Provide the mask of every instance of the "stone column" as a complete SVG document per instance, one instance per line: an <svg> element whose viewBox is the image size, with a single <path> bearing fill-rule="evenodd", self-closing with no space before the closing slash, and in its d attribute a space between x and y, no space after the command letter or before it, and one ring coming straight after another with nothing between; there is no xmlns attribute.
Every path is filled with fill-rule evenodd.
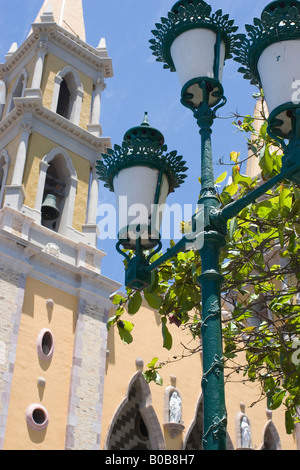
<svg viewBox="0 0 300 470"><path fill-rule="evenodd" d="M106 306L100 302L93 302L80 298L78 302L78 307L72 369L71 378L65 449L68 450L100 450L102 409L103 405L104 382L106 361L107 337L107 330L106 325L108 318L108 310Z"/></svg>
<svg viewBox="0 0 300 470"><path fill-rule="evenodd" d="M98 202L98 195L99 191L98 178L95 165L94 165L91 171L91 183L88 203L87 220L87 224L91 225L95 225L96 223L97 212Z"/></svg>
<svg viewBox="0 0 300 470"><path fill-rule="evenodd" d="M37 47L36 46L37 57L32 82L31 88L26 90L26 97L34 97L36 96L41 97L41 86L43 74L45 57L48 52L47 43L47 39L41 39Z"/></svg>
<svg viewBox="0 0 300 470"><path fill-rule="evenodd" d="M31 117L24 119L20 126L21 133L19 146L18 148L11 185L6 187L5 198L4 205L6 205L19 210L21 209L24 199L23 181L23 177L27 155L28 145L30 135L33 129L32 126L32 121Z"/></svg>
<svg viewBox="0 0 300 470"><path fill-rule="evenodd" d="M45 57L48 51L47 47L47 43L45 40L41 40L37 48L37 58L33 77L32 84L32 88L40 88L43 74L44 64Z"/></svg>
<svg viewBox="0 0 300 470"><path fill-rule="evenodd" d="M88 201L87 210L86 223L82 227L82 232L85 234L87 242L93 246L97 246L97 216L98 200L99 190L98 177L96 173L96 168L95 163L91 171L91 182Z"/></svg>
<svg viewBox="0 0 300 470"><path fill-rule="evenodd" d="M102 72L97 78L94 84L95 87L93 103L92 102L91 121L88 126L88 130L99 138L102 134L102 131L100 123L101 103L101 96L102 92L106 87Z"/></svg>
<svg viewBox="0 0 300 470"><path fill-rule="evenodd" d="M24 121L21 125L21 134L20 141L16 158L15 166L12 181L12 185L18 185L16 186L22 185L24 171L27 154L27 151L30 134L32 133L32 127L31 122Z"/></svg>

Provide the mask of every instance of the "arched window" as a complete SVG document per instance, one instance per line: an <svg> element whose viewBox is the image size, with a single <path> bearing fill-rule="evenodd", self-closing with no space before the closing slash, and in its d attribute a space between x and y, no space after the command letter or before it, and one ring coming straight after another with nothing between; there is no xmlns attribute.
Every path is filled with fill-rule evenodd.
<svg viewBox="0 0 300 470"><path fill-rule="evenodd" d="M76 70L71 67L66 67L55 76L55 83L52 103L51 110L71 121L78 125L79 125L81 108L83 96L83 90L79 76Z"/></svg>
<svg viewBox="0 0 300 470"><path fill-rule="evenodd" d="M70 91L68 87L67 82L65 79L63 79L60 86L60 89L57 107L56 113L60 115L68 119L69 119L70 101L71 92Z"/></svg>
<svg viewBox="0 0 300 470"><path fill-rule="evenodd" d="M43 197L43 203L41 207L42 220L42 224L47 227L51 229L56 230L63 210L65 199L66 193L65 195L66 184L64 180L59 178L59 166L56 158L49 163L48 169L46 174L46 178Z"/></svg>
<svg viewBox="0 0 300 470"><path fill-rule="evenodd" d="M10 113L14 108L15 107L14 98L23 97L25 94L26 84L27 86L28 74L26 70L27 69L23 69L19 76L16 80L13 87L9 100L9 104L7 113Z"/></svg>
<svg viewBox="0 0 300 470"><path fill-rule="evenodd" d="M55 148L43 158L40 167L40 171L35 209L41 212L41 224L50 229L65 235L68 226L72 228L75 200L77 185L78 181L76 172L73 166L72 159L64 148ZM49 215L52 210L55 216Z"/></svg>

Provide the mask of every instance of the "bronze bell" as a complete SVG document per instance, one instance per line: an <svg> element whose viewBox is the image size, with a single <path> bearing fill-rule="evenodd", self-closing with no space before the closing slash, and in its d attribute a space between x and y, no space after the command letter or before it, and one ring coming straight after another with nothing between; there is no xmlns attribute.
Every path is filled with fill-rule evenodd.
<svg viewBox="0 0 300 470"><path fill-rule="evenodd" d="M50 193L48 193L43 203L41 208L42 218L44 220L53 220L57 219L60 215L60 212L56 205L56 196Z"/></svg>

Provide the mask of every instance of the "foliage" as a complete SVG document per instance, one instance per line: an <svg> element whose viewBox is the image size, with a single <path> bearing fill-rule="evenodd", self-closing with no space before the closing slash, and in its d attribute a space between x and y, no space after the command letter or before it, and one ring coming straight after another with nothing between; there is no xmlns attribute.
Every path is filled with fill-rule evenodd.
<svg viewBox="0 0 300 470"><path fill-rule="evenodd" d="M274 410L284 403L286 410L286 427L288 434L293 431L297 413L300 407L300 306L296 297L300 290L300 187L284 181L281 185L245 209L235 218L228 223L227 245L221 256L221 270L225 280L222 289L222 299L226 310L230 312L229 318L223 319L224 355L228 381L238 372L244 381L259 382L261 386L261 399L267 397L269 408ZM165 263L155 272L152 285L144 290L144 297L151 308L155 308L161 316L163 344L168 351L172 348L171 324L189 330L193 338L201 338L201 290L197 283L197 279L201 272L201 260L198 252L191 251L179 254ZM239 152L229 154L233 172L219 193L220 202L223 206L242 196L262 182L274 176L280 171L282 154L278 144L271 139L266 132L267 126L263 112L263 98L259 97L262 104L259 127L252 116L236 117L234 124L239 132L245 132L249 154L243 161ZM115 316L109 320L109 326L116 324L123 342L131 343L133 323L121 320L126 307L131 315L136 314L143 301L140 292L128 291L126 299L116 295L114 302L118 307ZM241 166L253 153L262 171L259 176L253 178L241 174ZM157 357L148 366L149 370L145 374L146 380L162 383L158 372ZM224 172L216 181L216 189L228 176ZM242 354L245 358L244 362L240 360Z"/></svg>

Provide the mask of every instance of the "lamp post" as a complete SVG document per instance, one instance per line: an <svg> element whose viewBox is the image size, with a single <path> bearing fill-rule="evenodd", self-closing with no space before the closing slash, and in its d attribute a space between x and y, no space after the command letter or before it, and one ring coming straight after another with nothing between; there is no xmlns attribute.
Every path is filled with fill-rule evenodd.
<svg viewBox="0 0 300 470"><path fill-rule="evenodd" d="M196 228L193 241L201 256L202 272L197 281L202 289L202 321L203 375L202 382L204 413L203 448L207 450L226 450L226 416L222 343L221 306L221 290L222 278L219 265L220 251L225 248L228 221L274 186L285 179L300 184L300 101L295 100L295 95L300 87L300 8L300 2L295 0L273 1L264 8L260 19L255 18L253 26L245 25L248 35L236 34L237 28L232 20L220 10L213 14L210 6L203 0L181 0L176 2L172 9L153 32L154 38L150 40L152 50L158 61L164 63L164 67L177 72L182 89L181 94L181 103L192 110L200 130L201 140L201 189L199 205L204 209L193 216L193 224ZM242 64L240 70L246 78L263 89L270 114L268 133L282 144L284 151L280 173L243 197L221 208L214 186L213 165L211 140L212 126L218 109L226 104L222 82L223 64L234 55L236 60ZM142 191L135 189L135 194L141 202L150 185L149 200L159 204L165 199L167 194L184 181L184 162L173 153L163 156L161 133L159 139L145 141L141 130L147 123L124 135L127 143L103 156L104 160L98 163L99 176L116 195L131 194L134 175L125 177L124 168L141 171L134 181L141 184ZM185 235L173 248L151 263L153 252L146 256L146 250L156 247L154 254L162 247L159 238L159 223L154 223L154 235L149 236L150 220L157 217L152 212L149 221L135 227L139 236L131 238L127 224L119 234L118 251L126 257L128 262L125 282L127 286L141 290L151 282L151 272L179 252L186 250L192 240ZM120 244L136 252L132 259L120 249ZM159 155L159 163L151 163L156 151ZM153 184L148 168L156 172ZM142 242L141 225L146 236ZM144 154L139 151L142 141ZM176 167L169 162L175 162L180 166ZM200 216L201 224L197 223Z"/></svg>

